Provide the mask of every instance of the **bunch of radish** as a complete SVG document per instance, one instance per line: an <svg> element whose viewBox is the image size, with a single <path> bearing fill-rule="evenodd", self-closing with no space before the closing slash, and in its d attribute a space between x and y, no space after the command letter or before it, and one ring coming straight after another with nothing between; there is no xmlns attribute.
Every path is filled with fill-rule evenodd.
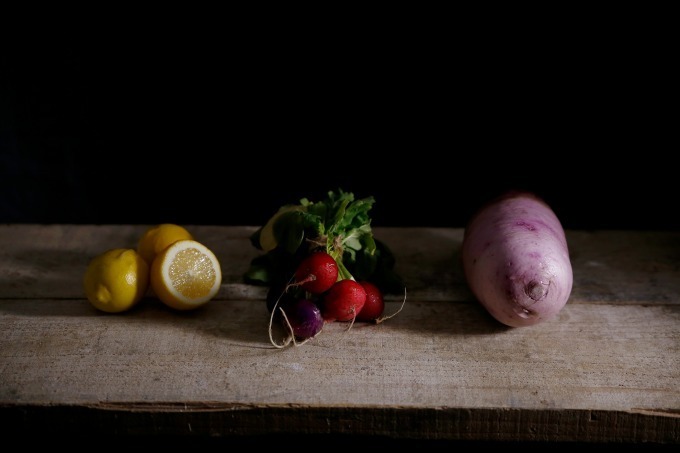
<svg viewBox="0 0 680 453"><path fill-rule="evenodd" d="M266 300L270 316L269 330L271 343L278 347L302 343L318 335L326 323L338 321L349 322L350 329L355 321L379 323L395 315L384 316L384 292L405 292L405 284L394 271L394 257L386 246L373 237L368 212L374 201L371 197L355 200L352 193L330 191L326 200L314 203L304 199L297 205L285 205L262 227L251 236L252 244L267 253L255 258L244 277L247 282L269 286ZM283 342L276 342L272 335L272 324L279 321L288 334Z"/></svg>
<svg viewBox="0 0 680 453"><path fill-rule="evenodd" d="M293 280L283 288L273 287L268 291L267 304L272 320L276 319L289 329L289 340L304 341L314 337L321 331L325 323L337 321L362 321L378 323L387 318L381 318L385 307L383 294L377 286L367 281L358 282L352 279L338 279L339 273L337 262L331 255L321 249L310 253L299 265L294 274Z"/></svg>

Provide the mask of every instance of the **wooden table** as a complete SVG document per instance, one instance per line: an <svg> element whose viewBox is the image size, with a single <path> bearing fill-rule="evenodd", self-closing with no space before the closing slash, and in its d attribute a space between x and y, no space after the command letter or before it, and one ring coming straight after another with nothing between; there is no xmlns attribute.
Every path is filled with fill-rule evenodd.
<svg viewBox="0 0 680 453"><path fill-rule="evenodd" d="M574 274L574 288L569 302L556 319L532 327L506 328L490 317L472 297L463 277L459 254L463 230L440 228L374 228L375 236L385 242L396 255L398 272L406 279L408 293L402 312L381 324L328 324L319 336L304 345L277 349L270 344L264 288L244 284L241 279L251 259L259 253L247 240L255 227L184 225L216 254L224 272L220 294L200 310L187 313L174 312L151 297L130 312L112 315L96 311L84 297L81 280L89 260L110 247L134 247L147 225L2 225L0 235L0 432L39 435L87 432L106 435L253 436L283 434L371 435L391 439L486 441L616 442L680 444L680 232L567 231ZM404 297L390 296L386 313L396 312Z"/></svg>

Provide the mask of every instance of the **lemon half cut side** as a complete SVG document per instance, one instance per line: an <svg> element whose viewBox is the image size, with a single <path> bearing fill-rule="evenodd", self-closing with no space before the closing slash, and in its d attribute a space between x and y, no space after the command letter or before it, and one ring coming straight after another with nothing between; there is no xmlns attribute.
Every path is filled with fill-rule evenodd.
<svg viewBox="0 0 680 453"><path fill-rule="evenodd" d="M221 268L218 260L213 252L203 244L191 239L184 239L173 243L156 256L151 266L150 277L152 289L160 300L167 305L178 310L191 310L202 306L215 297L220 288L222 277Z"/></svg>

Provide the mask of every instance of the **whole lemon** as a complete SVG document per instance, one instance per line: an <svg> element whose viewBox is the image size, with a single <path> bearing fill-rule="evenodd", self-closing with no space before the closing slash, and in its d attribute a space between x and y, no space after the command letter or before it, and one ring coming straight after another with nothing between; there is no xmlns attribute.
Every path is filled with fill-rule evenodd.
<svg viewBox="0 0 680 453"><path fill-rule="evenodd" d="M83 284L85 293L90 303L99 310L110 313L116 313L128 310L137 304L143 297L149 285L149 265L134 249L117 248L106 251L92 259L89 263L84 275Z"/></svg>
<svg viewBox="0 0 680 453"><path fill-rule="evenodd" d="M169 223L165 223L148 228L140 239L138 244L137 251L147 263L150 267L156 255L157 255L170 245L179 240L190 239L194 239L187 229L179 225Z"/></svg>

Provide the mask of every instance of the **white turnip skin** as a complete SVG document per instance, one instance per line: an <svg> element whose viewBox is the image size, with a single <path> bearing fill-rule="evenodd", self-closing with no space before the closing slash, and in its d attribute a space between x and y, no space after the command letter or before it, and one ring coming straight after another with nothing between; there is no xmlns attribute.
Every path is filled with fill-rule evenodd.
<svg viewBox="0 0 680 453"><path fill-rule="evenodd" d="M461 252L465 276L468 285L476 298L497 321L512 327L518 327L534 325L554 317L566 304L570 296L573 283L573 275L565 233L556 213L541 199L529 192L513 192L505 194L480 209L472 218L465 229Z"/></svg>

